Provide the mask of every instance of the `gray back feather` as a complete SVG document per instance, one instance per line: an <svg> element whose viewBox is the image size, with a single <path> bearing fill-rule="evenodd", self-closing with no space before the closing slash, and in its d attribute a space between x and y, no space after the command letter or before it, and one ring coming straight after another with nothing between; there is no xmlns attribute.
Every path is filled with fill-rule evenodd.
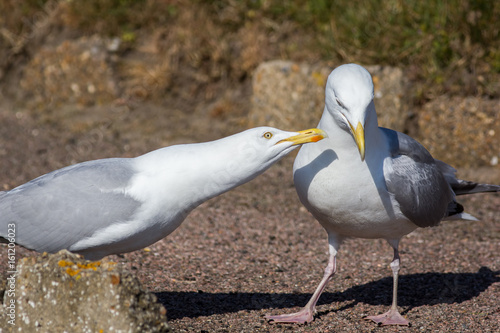
<svg viewBox="0 0 500 333"><path fill-rule="evenodd" d="M57 170L37 178L10 191L5 192L0 195L0 227L0 236L5 236L5 226L9 223L16 223L16 243L38 251L54 252L69 247L76 242L91 235L115 221L124 221L130 218L139 206L138 202L131 198L124 195L120 190L126 188L134 172L129 159L106 159L86 162Z"/></svg>
<svg viewBox="0 0 500 333"><path fill-rule="evenodd" d="M399 204L403 214L419 227L436 226L448 213L448 205L453 202L454 194L445 176L436 163L431 155L422 145L412 138L402 133L387 129L380 128L387 137L390 144L391 157L384 162L384 174L389 192L393 194L395 199Z"/></svg>

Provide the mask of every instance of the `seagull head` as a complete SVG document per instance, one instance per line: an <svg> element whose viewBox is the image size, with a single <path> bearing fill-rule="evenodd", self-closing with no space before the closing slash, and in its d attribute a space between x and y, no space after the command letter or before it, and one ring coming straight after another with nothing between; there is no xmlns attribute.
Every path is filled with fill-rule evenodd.
<svg viewBox="0 0 500 333"><path fill-rule="evenodd" d="M230 141L238 146L232 148L232 157L239 160L249 167L263 171L290 152L303 144L317 142L328 136L323 130L315 128L293 132L289 131L285 131L270 127L256 127L232 136Z"/></svg>
<svg viewBox="0 0 500 333"><path fill-rule="evenodd" d="M339 126L345 130L351 133L358 148L362 161L365 157L365 123L367 114L370 109L374 107L373 102L374 91L373 82L370 74L364 67L354 64L348 64L337 67L329 76L326 85L325 102L325 111L329 112Z"/></svg>
<svg viewBox="0 0 500 333"><path fill-rule="evenodd" d="M260 148L263 157L272 160L278 159L282 157L303 144L317 142L328 136L322 129L315 128L293 132L285 131L270 127L261 127L253 130L256 138L254 140L257 144L258 149Z"/></svg>

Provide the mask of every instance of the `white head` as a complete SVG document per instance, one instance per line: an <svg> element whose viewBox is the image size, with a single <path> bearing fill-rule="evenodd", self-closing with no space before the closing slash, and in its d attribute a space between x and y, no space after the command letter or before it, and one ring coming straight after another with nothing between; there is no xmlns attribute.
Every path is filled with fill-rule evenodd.
<svg viewBox="0 0 500 333"><path fill-rule="evenodd" d="M240 167L240 171L252 178L264 171L280 159L301 145L307 143L316 142L328 136L325 132L316 128L294 132L283 131L272 127L257 127L216 141L224 144L227 148L225 151L230 153L230 160L227 161L228 166L232 164L231 160Z"/></svg>
<svg viewBox="0 0 500 333"><path fill-rule="evenodd" d="M360 152L362 160L364 160L365 146L364 131L367 111L374 107L373 103L374 89L371 75L366 69L361 66L354 64L347 64L338 67L332 71L327 80L325 95L325 108L332 116L340 127L351 132Z"/></svg>

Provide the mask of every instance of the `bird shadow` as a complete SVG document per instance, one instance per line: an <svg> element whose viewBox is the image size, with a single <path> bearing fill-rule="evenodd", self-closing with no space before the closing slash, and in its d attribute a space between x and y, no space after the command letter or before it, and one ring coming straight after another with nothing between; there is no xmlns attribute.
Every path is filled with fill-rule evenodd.
<svg viewBox="0 0 500 333"><path fill-rule="evenodd" d="M332 149L328 149L324 151L308 164L294 171L294 179L303 179L303 183L307 185L307 189L308 189L312 181L317 174L323 169L329 166L334 160L338 159L337 155Z"/></svg>
<svg viewBox="0 0 500 333"><path fill-rule="evenodd" d="M169 319L192 318L217 314L233 313L243 310L281 309L305 305L312 294L278 293L243 293L233 292L225 293L185 292L174 292L164 291L155 293L159 300L167 310ZM486 267L482 267L475 273L427 273L404 275L399 276L398 305L405 308L403 314L416 307L427 305L461 303L477 296L484 291L495 282L500 282L500 271L493 271ZM379 280L352 287L340 292L329 292L323 293L317 305L348 302L348 304L333 311L340 311L353 307L358 303L364 303L372 305L390 305L392 300L392 277L386 277ZM320 316L332 311L319 312Z"/></svg>

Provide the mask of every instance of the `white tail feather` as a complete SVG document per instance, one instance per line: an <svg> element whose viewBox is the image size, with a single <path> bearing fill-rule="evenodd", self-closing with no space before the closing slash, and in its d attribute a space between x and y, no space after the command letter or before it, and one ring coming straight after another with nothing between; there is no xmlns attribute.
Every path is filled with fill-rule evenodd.
<svg viewBox="0 0 500 333"><path fill-rule="evenodd" d="M445 218L444 217L443 221L456 220L466 220L475 221L479 221L477 218L467 213L463 212L462 213L453 215Z"/></svg>

